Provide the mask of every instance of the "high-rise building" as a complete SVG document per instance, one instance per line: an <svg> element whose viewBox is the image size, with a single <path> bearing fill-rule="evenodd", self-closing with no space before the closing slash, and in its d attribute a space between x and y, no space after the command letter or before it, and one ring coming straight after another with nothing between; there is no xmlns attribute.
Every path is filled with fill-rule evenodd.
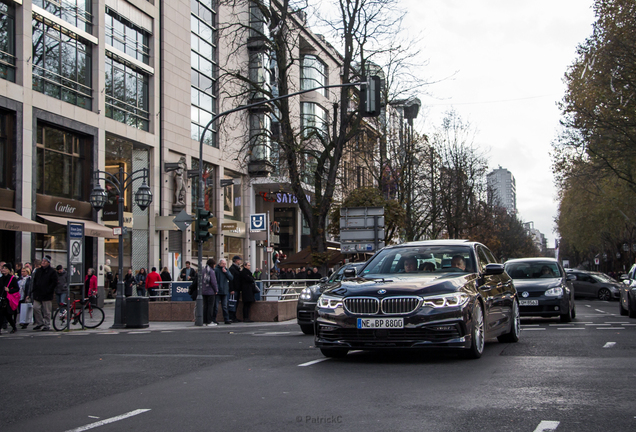
<svg viewBox="0 0 636 432"><path fill-rule="evenodd" d="M508 212L513 213L517 213L516 204L516 186L515 179L511 172L500 166L487 175L487 183L488 187L489 201L493 204L507 209Z"/></svg>

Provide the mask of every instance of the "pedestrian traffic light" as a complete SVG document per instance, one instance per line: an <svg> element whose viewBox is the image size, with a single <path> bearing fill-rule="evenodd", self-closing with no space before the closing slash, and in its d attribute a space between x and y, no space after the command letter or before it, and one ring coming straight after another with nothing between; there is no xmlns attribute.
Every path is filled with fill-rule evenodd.
<svg viewBox="0 0 636 432"><path fill-rule="evenodd" d="M362 117L376 117L380 115L381 89L381 79L377 76L366 76L366 84L361 84L360 89L360 98L359 110Z"/></svg>
<svg viewBox="0 0 636 432"><path fill-rule="evenodd" d="M212 216L210 212L204 209L197 209L196 233L197 241L204 242L211 238L212 234L208 230L214 226L208 219Z"/></svg>

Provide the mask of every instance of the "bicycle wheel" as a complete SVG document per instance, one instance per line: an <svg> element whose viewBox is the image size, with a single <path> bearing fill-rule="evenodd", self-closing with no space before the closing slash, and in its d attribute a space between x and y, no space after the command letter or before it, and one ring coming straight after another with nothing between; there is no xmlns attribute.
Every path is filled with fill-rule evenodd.
<svg viewBox="0 0 636 432"><path fill-rule="evenodd" d="M66 314L67 312L65 308L58 308L54 313L52 318L53 324L53 326L56 331L60 331L65 330L67 325Z"/></svg>
<svg viewBox="0 0 636 432"><path fill-rule="evenodd" d="M83 316L83 323L86 328L95 328L102 324L104 320L104 313L102 309L96 306L93 306L92 309L85 308ZM82 315L79 316L82 317Z"/></svg>

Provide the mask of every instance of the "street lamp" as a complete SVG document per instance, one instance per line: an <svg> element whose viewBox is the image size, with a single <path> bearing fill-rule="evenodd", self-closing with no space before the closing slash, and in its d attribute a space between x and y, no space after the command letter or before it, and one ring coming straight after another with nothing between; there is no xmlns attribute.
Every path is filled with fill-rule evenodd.
<svg viewBox="0 0 636 432"><path fill-rule="evenodd" d="M142 183L135 195L135 202L143 212L152 202L152 193L146 181L149 177L149 169L143 168L130 173L125 173L120 165L118 174L114 174L104 171L95 170L94 185L89 198L91 204L97 212L101 210L106 204L108 197L107 193L101 186L99 182L103 180L113 186L118 196L118 221L119 229L118 262L118 279L114 323L111 328L118 329L125 328L125 305L123 271L123 247L124 203L123 192L130 187L135 180L141 179Z"/></svg>

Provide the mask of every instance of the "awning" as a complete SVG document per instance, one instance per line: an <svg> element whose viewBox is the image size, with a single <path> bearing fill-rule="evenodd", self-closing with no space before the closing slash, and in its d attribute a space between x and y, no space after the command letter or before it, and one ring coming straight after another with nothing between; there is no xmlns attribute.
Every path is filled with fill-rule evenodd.
<svg viewBox="0 0 636 432"><path fill-rule="evenodd" d="M0 210L0 230L21 231L39 233L47 233L48 227L44 224L33 221L18 214L12 211L8 211Z"/></svg>
<svg viewBox="0 0 636 432"><path fill-rule="evenodd" d="M67 222L84 223L85 236L95 237L112 238L117 238L117 236L113 235L113 231L112 228L106 227L95 222L88 220L77 219L67 218L45 215L38 214L38 216L53 223L66 226Z"/></svg>

